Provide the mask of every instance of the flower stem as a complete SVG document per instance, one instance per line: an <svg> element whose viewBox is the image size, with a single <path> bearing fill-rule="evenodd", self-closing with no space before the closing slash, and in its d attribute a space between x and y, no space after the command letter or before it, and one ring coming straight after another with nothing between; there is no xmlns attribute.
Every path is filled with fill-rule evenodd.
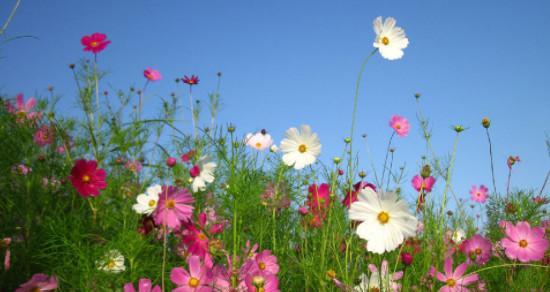
<svg viewBox="0 0 550 292"><path fill-rule="evenodd" d="M141 120L141 115L143 103L143 96L149 83L149 81L148 79L145 83L144 87L143 88L141 92L140 90L139 97L138 115L138 120Z"/></svg>
<svg viewBox="0 0 550 292"><path fill-rule="evenodd" d="M509 171L508 176L507 183L506 196L510 195L509 194L509 190L511 181L512 171L512 167L509 167Z"/></svg>
<svg viewBox="0 0 550 292"><path fill-rule="evenodd" d="M192 93L192 85L190 85L189 88L189 96L190 108L192 120L193 134L193 138L196 138L196 129L195 120L194 109Z"/></svg>
<svg viewBox="0 0 550 292"><path fill-rule="evenodd" d="M167 250L167 233L166 220L167 212L164 212L163 227L163 259L162 263L161 280L162 291L165 291L165 270L166 266ZM165 202L167 201L168 193L168 189L169 188L165 187L164 196L165 194Z"/></svg>
<svg viewBox="0 0 550 292"><path fill-rule="evenodd" d="M451 159L447 169L446 174L445 188L443 194L442 202L441 205L440 218L440 222L439 226L444 229L444 214L447 202L447 193L450 187L452 170L453 169L456 155L458 143L460 134L458 132L457 134L454 143L452 155L451 154Z"/></svg>
<svg viewBox="0 0 550 292"><path fill-rule="evenodd" d="M493 155L492 148L492 144L488 128L486 128L486 134L488 139L489 147L490 160L491 166L491 170L493 187L494 195L497 195L496 183L494 171Z"/></svg>
<svg viewBox="0 0 550 292"><path fill-rule="evenodd" d="M540 196L542 196L542 194L550 178L550 172L549 170L546 176L545 180L540 190L539 195Z"/></svg>
<svg viewBox="0 0 550 292"><path fill-rule="evenodd" d="M392 140L395 135L395 130L390 137L387 147L387 149L384 162L382 175L381 180L381 185L379 186L382 190L385 175L387 163L388 155L389 154L392 141Z"/></svg>

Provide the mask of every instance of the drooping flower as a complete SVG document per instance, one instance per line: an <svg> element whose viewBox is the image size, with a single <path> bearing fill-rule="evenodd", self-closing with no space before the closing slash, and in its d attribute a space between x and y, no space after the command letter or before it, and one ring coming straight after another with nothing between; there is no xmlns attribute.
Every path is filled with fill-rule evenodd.
<svg viewBox="0 0 550 292"><path fill-rule="evenodd" d="M491 241L478 234L476 234L463 242L460 247L461 251L466 255L468 263L474 262L482 265L488 262L491 256L492 252L492 246Z"/></svg>
<svg viewBox="0 0 550 292"><path fill-rule="evenodd" d="M154 185L147 188L146 193L139 194L136 199L137 203L133 205L133 209L139 214L143 214L150 215L154 212L157 207L157 204L159 199L159 195L162 191L162 186L158 185Z"/></svg>
<svg viewBox="0 0 550 292"><path fill-rule="evenodd" d="M273 143L273 140L270 134L268 134L265 130L261 130L261 131L254 134L250 133L246 135L245 142L246 140L246 145L257 150L263 150L270 147Z"/></svg>
<svg viewBox="0 0 550 292"><path fill-rule="evenodd" d="M392 17L387 17L382 23L382 17L378 16L373 23L373 27L376 34L376 38L373 46L378 49L383 58L390 60L400 59L404 54L403 49L407 48L409 41L405 34L404 30L400 27L396 27L396 20Z"/></svg>
<svg viewBox="0 0 550 292"><path fill-rule="evenodd" d="M157 81L162 79L162 77L159 71L151 68L146 68L148 69L144 70L144 77L149 81Z"/></svg>
<svg viewBox="0 0 550 292"><path fill-rule="evenodd" d="M124 257L120 251L113 249L106 254L102 260L96 261L99 270L101 270L112 273L119 273L125 271L125 261Z"/></svg>
<svg viewBox="0 0 550 292"><path fill-rule="evenodd" d="M548 249L549 243L545 236L545 230L541 227L531 227L529 223L525 221L520 221L516 225L510 224L506 224L506 229L505 231L506 237L501 240L502 245L508 258L522 262L537 261L543 259L546 251Z"/></svg>
<svg viewBox="0 0 550 292"><path fill-rule="evenodd" d="M190 256L188 259L189 271L179 267L172 269L170 276L171 281L179 287L171 291L175 292L208 292L212 290L209 286L212 281L211 267L204 264L202 266L198 256Z"/></svg>
<svg viewBox="0 0 550 292"><path fill-rule="evenodd" d="M105 189L107 186L105 179L106 179L106 174L105 170L97 167L97 162L94 160L90 160L80 159L75 162L73 169L72 167L70 179L72 184L79 193L84 197L90 196L95 197L99 195L101 190Z"/></svg>
<svg viewBox="0 0 550 292"><path fill-rule="evenodd" d="M409 123L407 119L403 117L398 115L393 115L395 116L392 116L389 122L389 126L394 129L395 132L398 136L403 137L407 136L409 132L410 128L410 127Z"/></svg>
<svg viewBox="0 0 550 292"><path fill-rule="evenodd" d="M396 194L391 192L383 193L379 195L370 188L363 188L358 196L358 201L351 204L349 211L349 217L351 220L362 221L358 226L356 232L360 238L367 240L367 250L376 253L380 254L394 250L404 241L406 237L414 236L418 220L410 212L406 202L398 198Z"/></svg>
<svg viewBox="0 0 550 292"><path fill-rule="evenodd" d="M475 282L479 279L478 275L474 273L463 276L469 264L463 263L457 266L453 272L453 261L452 257L445 258L444 267L444 272L446 273L437 272L436 277L437 279L446 284L438 291L443 292L453 292L468 291L467 286Z"/></svg>
<svg viewBox="0 0 550 292"><path fill-rule="evenodd" d="M144 278L143 278L139 280L138 287L138 292L161 292L161 287L158 285L152 287L152 283L150 279ZM123 291L126 292L136 292L135 288L131 282L124 284L124 288Z"/></svg>
<svg viewBox="0 0 550 292"><path fill-rule="evenodd" d="M163 186L160 194L157 208L153 214L156 225L165 225L169 228L173 229L177 229L181 226L182 222L190 220L194 208L191 204L195 201L186 189L180 189L170 186Z"/></svg>
<svg viewBox="0 0 550 292"><path fill-rule="evenodd" d="M53 143L54 139L55 132L55 128L50 126L44 125L42 125L35 133L33 137L34 142L38 145L42 147L50 144Z"/></svg>
<svg viewBox="0 0 550 292"><path fill-rule="evenodd" d="M411 181L412 185L415 190L420 192L422 190L426 192L427 193L431 192L434 184L435 184L435 178L432 176L428 176L427 178L423 178L423 177L419 175L415 175Z"/></svg>
<svg viewBox="0 0 550 292"><path fill-rule="evenodd" d="M299 132L295 127L286 130L285 137L281 142L280 149L284 153L282 157L284 163L288 166L294 166L295 169L301 169L308 165L312 164L315 162L321 151L321 145L316 133L312 133L310 126L306 125L302 125Z"/></svg>
<svg viewBox="0 0 550 292"><path fill-rule="evenodd" d="M193 181L192 184L192 188L193 192L202 191L206 189L206 183L212 183L215 179L214 175L214 171L217 166L216 162L207 162L208 159L207 156L203 156L199 159L198 163L193 166L190 170L190 175Z"/></svg>
<svg viewBox="0 0 550 292"><path fill-rule="evenodd" d="M84 47L83 51L88 51L94 53L92 54L97 54L105 49L107 45L111 43L111 41L107 40L107 36L105 34L99 33L94 33L91 35L87 35L83 37L82 36L81 43Z"/></svg>
<svg viewBox="0 0 550 292"><path fill-rule="evenodd" d="M134 161L128 160L125 164L125 168L132 172L136 174L142 171L142 165L140 161L138 160L132 160Z"/></svg>
<svg viewBox="0 0 550 292"><path fill-rule="evenodd" d="M16 97L16 101L15 108L11 103L7 103L7 111L17 116L17 121L21 123L26 119L33 120L37 119L41 117L41 113L32 111L37 102L35 98L31 97L25 103L24 99L23 94L18 94Z"/></svg>
<svg viewBox="0 0 550 292"><path fill-rule="evenodd" d="M3 264L4 268L5 271L9 270L11 266L11 255L10 246L12 239L9 237L7 237L0 240L0 248L6 248L4 258Z"/></svg>
<svg viewBox="0 0 550 292"><path fill-rule="evenodd" d="M57 277L55 275L50 277L47 274L37 273L32 276L30 280L22 284L19 288L14 291L17 292L26 292L47 291L53 291L57 289L58 285Z"/></svg>
<svg viewBox="0 0 550 292"><path fill-rule="evenodd" d="M191 77L188 77L186 74L183 79L183 82L191 86L196 85L198 85L200 80L198 76L194 75L191 75Z"/></svg>
<svg viewBox="0 0 550 292"><path fill-rule="evenodd" d="M471 200L475 201L476 202L483 203L487 200L488 194L488 188L483 185L481 185L478 187L474 185L473 185L470 191L469 192L471 196Z"/></svg>
<svg viewBox="0 0 550 292"><path fill-rule="evenodd" d="M376 186L372 184L365 181L361 181L356 183L353 185L353 190L350 195L350 191L347 192L342 202L343 205L349 208L351 204L352 203L357 201L357 196L360 191L365 188L370 188L376 192Z"/></svg>

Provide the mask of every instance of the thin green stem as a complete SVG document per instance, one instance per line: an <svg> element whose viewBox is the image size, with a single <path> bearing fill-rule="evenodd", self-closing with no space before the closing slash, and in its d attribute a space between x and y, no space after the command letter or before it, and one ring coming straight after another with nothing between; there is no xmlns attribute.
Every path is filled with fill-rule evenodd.
<svg viewBox="0 0 550 292"><path fill-rule="evenodd" d="M493 155L491 138L490 137L489 130L490 129L486 128L486 133L488 141L489 147L490 160L491 166L491 170L493 187L494 195L497 195L496 183L494 171Z"/></svg>
<svg viewBox="0 0 550 292"><path fill-rule="evenodd" d="M447 200L447 193L449 189L451 181L452 171L454 164L455 161L458 144L460 134L458 132L456 136L454 142L453 151L451 155L451 159L446 172L445 189L444 189L442 201L440 215L440 224L439 226L444 229L444 213L446 208Z"/></svg>
<svg viewBox="0 0 550 292"><path fill-rule="evenodd" d="M388 142L385 158L383 166L383 170L381 180L381 185L379 186L381 190L383 187L387 163L388 156L390 151L391 145L393 138L395 135L395 130L390 137L390 138Z"/></svg>

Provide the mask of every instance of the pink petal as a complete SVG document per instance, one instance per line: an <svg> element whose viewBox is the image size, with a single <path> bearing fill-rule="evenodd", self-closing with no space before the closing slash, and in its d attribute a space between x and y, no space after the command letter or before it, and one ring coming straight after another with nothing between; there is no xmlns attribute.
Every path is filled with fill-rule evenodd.
<svg viewBox="0 0 550 292"><path fill-rule="evenodd" d="M139 292L150 292L152 284L150 279L143 278L139 280L139 282L138 286Z"/></svg>
<svg viewBox="0 0 550 292"><path fill-rule="evenodd" d="M170 278L172 282L178 285L186 285L190 277L189 273L187 271L180 267L173 268L170 274Z"/></svg>
<svg viewBox="0 0 550 292"><path fill-rule="evenodd" d="M455 279L462 277L462 276L466 270L468 266L468 264L464 263L461 264L456 267L456 268L452 277Z"/></svg>
<svg viewBox="0 0 550 292"><path fill-rule="evenodd" d="M188 260L189 267L189 271L191 276L196 278L200 278L199 276L201 271L201 267L200 260L198 256L190 256Z"/></svg>
<svg viewBox="0 0 550 292"><path fill-rule="evenodd" d="M445 273L448 277L452 277L453 273L453 261L452 257L449 257L445 259L444 265L444 269Z"/></svg>
<svg viewBox="0 0 550 292"><path fill-rule="evenodd" d="M126 283L123 288L123 291L126 292L135 292L135 289L132 283Z"/></svg>
<svg viewBox="0 0 550 292"><path fill-rule="evenodd" d="M20 94L16 96L16 106L18 110L24 109L24 99L22 94Z"/></svg>

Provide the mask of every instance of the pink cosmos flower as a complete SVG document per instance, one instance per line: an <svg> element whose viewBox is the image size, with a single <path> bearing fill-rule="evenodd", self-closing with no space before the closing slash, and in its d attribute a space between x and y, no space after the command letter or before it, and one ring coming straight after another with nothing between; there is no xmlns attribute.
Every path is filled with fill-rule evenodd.
<svg viewBox="0 0 550 292"><path fill-rule="evenodd" d="M22 175L26 175L32 172L32 168L29 167L24 164L20 164L12 167L12 171L18 174Z"/></svg>
<svg viewBox="0 0 550 292"><path fill-rule="evenodd" d="M25 292L46 291L54 291L58 286L57 277L55 276L49 277L48 275L37 273L32 276L30 280L20 286L15 292Z"/></svg>
<svg viewBox="0 0 550 292"><path fill-rule="evenodd" d="M138 292L161 292L161 288L158 284L154 287L152 287L152 283L150 279L143 278L139 280L138 287ZM124 286L124 292L136 292L136 291L132 283L130 282L131 283L126 283Z"/></svg>
<svg viewBox="0 0 550 292"><path fill-rule="evenodd" d="M144 70L144 77L149 81L157 81L162 79L162 77L159 71L151 68L146 68L148 69Z"/></svg>
<svg viewBox="0 0 550 292"><path fill-rule="evenodd" d="M484 203L486 202L488 195L488 188L483 185L481 185L478 187L474 185L473 185L469 193L471 194L471 200L476 201L474 202Z"/></svg>
<svg viewBox="0 0 550 292"><path fill-rule="evenodd" d="M397 133L398 136L403 137L408 135L410 128L409 122L408 122L406 118L403 117L398 115L393 115L395 116L392 116L389 122L390 127L394 129L395 133Z"/></svg>
<svg viewBox="0 0 550 292"><path fill-rule="evenodd" d="M546 251L549 245L548 241L545 237L545 230L540 227L535 227L531 228L529 222L521 221L514 226L513 224L507 224L505 232L507 236L500 241L508 258L522 262L537 261L543 259Z"/></svg>
<svg viewBox="0 0 550 292"><path fill-rule="evenodd" d="M94 33L91 35L87 35L83 37L82 36L81 43L84 47L83 51L88 51L93 53L96 54L104 50L108 44L112 43L108 40L106 35L101 33Z"/></svg>
<svg viewBox="0 0 550 292"><path fill-rule="evenodd" d="M422 190L428 193L432 191L432 188L436 181L434 177L432 176L425 178L419 175L415 175L412 180L412 185L415 190L420 192Z"/></svg>
<svg viewBox="0 0 550 292"><path fill-rule="evenodd" d="M274 255L272 255L270 250L265 250L256 254L254 257L250 259L243 265L242 270L243 272L248 274L253 273L258 273L258 272L262 273L277 274L279 271L279 266L277 263L277 257Z"/></svg>
<svg viewBox="0 0 550 292"><path fill-rule="evenodd" d="M73 185L78 192L84 197L90 196L95 197L99 195L101 190L105 189L107 186L105 179L106 179L106 173L104 169L98 169L96 160L89 160L80 159L75 162L73 169L72 167L70 179Z"/></svg>
<svg viewBox="0 0 550 292"><path fill-rule="evenodd" d="M350 207L351 203L356 202L358 193L363 189L368 187L375 191L376 193L376 186L372 184L365 181L361 181L356 183L355 183L353 187L353 191L351 193L351 197L349 190L346 194L343 200L342 199L342 204L348 208Z"/></svg>
<svg viewBox="0 0 550 292"><path fill-rule="evenodd" d="M197 75L191 75L191 77L188 77L186 74L183 79L183 82L191 86L196 85L198 85L200 80Z"/></svg>
<svg viewBox="0 0 550 292"><path fill-rule="evenodd" d="M453 272L453 261L452 257L445 258L444 267L444 274L440 272L437 272L436 278L446 284L438 291L443 292L453 292L468 291L466 286L467 286L477 281L479 278L477 274L471 274L464 276L468 265L467 263L463 263L457 266Z"/></svg>
<svg viewBox="0 0 550 292"><path fill-rule="evenodd" d="M209 286L212 281L212 277L211 268L205 265L201 265L200 260L198 256L190 256L188 260L189 267L189 271L179 267L172 269L170 276L171 281L179 287L171 291L175 292L209 292L213 290Z"/></svg>
<svg viewBox="0 0 550 292"><path fill-rule="evenodd" d="M467 259L467 263L475 262L476 263L482 265L488 262L491 256L492 252L492 245L491 241L478 234L477 234L466 240L460 245L460 250L466 255Z"/></svg>
<svg viewBox="0 0 550 292"><path fill-rule="evenodd" d="M310 225L314 227L320 227L327 214L327 211L331 201L330 194L330 189L328 184L324 183L318 186L315 184L310 185L308 189L308 195L307 199L306 204L309 209L309 212L313 215L310 221Z"/></svg>
<svg viewBox="0 0 550 292"><path fill-rule="evenodd" d="M35 98L31 97L25 103L24 99L23 94L18 94L16 97L16 103L15 108L11 103L7 103L7 110L11 113L17 115L17 121L21 123L26 119L30 120L37 119L41 117L41 112L33 112L32 110L37 103Z"/></svg>
<svg viewBox="0 0 550 292"><path fill-rule="evenodd" d="M190 254L195 255L204 260L206 256L210 256L209 251L209 237L205 234L204 229L206 221L205 216L201 216L206 214L202 213L201 214L199 220L200 229L196 227L193 222L188 222L184 223L185 230L183 230L182 243L187 246L187 250ZM205 219L201 221L201 217Z"/></svg>
<svg viewBox="0 0 550 292"><path fill-rule="evenodd" d="M191 218L194 207L190 204L195 203L193 198L186 189L180 189L170 186L163 186L161 194L159 196L159 200L157 204L157 208L153 214L156 225L165 225L172 229L177 229L181 226L182 222L188 221Z"/></svg>
<svg viewBox="0 0 550 292"><path fill-rule="evenodd" d="M42 125L35 133L33 137L35 143L40 146L42 147L50 144L53 143L54 139L55 132L55 128L50 126L44 125Z"/></svg>
<svg viewBox="0 0 550 292"><path fill-rule="evenodd" d="M248 292L279 292L278 281L277 277L275 275L267 273L256 272L249 274L245 277L245 284Z"/></svg>
<svg viewBox="0 0 550 292"><path fill-rule="evenodd" d="M141 172L142 168L142 165L140 161L136 160L130 161L130 160L125 163L125 168L132 172L137 174L137 173Z"/></svg>

